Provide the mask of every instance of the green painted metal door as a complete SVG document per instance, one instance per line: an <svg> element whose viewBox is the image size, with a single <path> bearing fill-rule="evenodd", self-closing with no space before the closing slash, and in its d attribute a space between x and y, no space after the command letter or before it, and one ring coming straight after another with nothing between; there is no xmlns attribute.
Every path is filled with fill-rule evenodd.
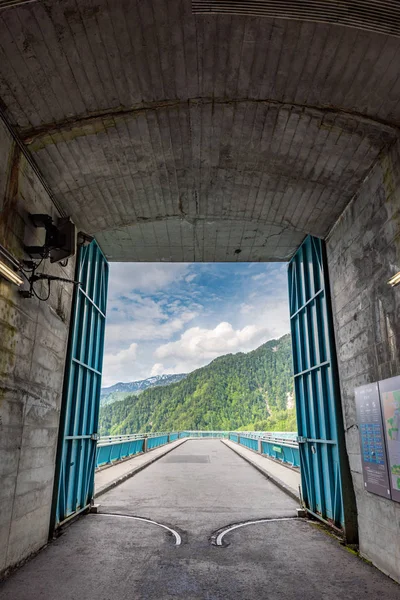
<svg viewBox="0 0 400 600"><path fill-rule="evenodd" d="M345 447L343 422L338 380L331 305L325 244L321 239L308 236L290 262L288 271L290 315L293 353L294 375L303 499L308 511L342 530L349 541L355 541L357 532L354 494Z"/></svg>
<svg viewBox="0 0 400 600"><path fill-rule="evenodd" d="M52 530L70 517L85 509L90 503L94 489L94 476L96 449L103 355L108 278L108 263L96 242L92 241L89 245L79 248L76 272L76 278L81 284L75 288L63 397L63 402L57 464L55 498L52 522Z"/></svg>

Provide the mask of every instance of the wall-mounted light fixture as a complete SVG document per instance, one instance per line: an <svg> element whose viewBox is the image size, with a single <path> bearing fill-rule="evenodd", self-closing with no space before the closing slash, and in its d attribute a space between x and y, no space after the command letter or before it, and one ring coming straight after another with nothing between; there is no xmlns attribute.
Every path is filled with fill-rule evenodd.
<svg viewBox="0 0 400 600"><path fill-rule="evenodd" d="M393 287L399 284L400 284L400 271L398 272L388 280L388 284Z"/></svg>
<svg viewBox="0 0 400 600"><path fill-rule="evenodd" d="M14 284L20 286L23 284L23 280L17 272L21 267L18 261L0 244L0 276L1 276L9 281ZM5 260L4 262L3 257Z"/></svg>
<svg viewBox="0 0 400 600"><path fill-rule="evenodd" d="M4 262L0 260L0 275L4 278L13 283L19 286L21 286L23 282L23 280L14 270L7 266Z"/></svg>
<svg viewBox="0 0 400 600"><path fill-rule="evenodd" d="M55 224L50 216L45 214L29 214L33 226L46 229L46 238L44 246L24 246L25 251L30 255L31 259L20 262L0 243L0 276L14 284L20 286L26 281L29 285L29 289L19 290L19 294L25 298L35 297L42 301L47 301L50 296L50 286L52 281L59 281L79 285L77 281L44 273L36 273L44 259L50 258L50 262L57 262L62 266L66 266L67 259L75 254L76 244L76 237L75 226L69 218L59 218ZM40 297L35 288L35 283L46 279L48 286L48 293L46 297ZM86 235L86 242L94 238ZM34 258L41 259L35 262Z"/></svg>
<svg viewBox="0 0 400 600"><path fill-rule="evenodd" d="M76 248L76 230L75 226L69 217L59 218L54 223L52 216L45 214L29 214L29 218L34 227L45 229L45 243L41 246L24 246L25 252L32 258L38 258L40 259L49 258L51 263L58 262L65 260L74 255Z"/></svg>

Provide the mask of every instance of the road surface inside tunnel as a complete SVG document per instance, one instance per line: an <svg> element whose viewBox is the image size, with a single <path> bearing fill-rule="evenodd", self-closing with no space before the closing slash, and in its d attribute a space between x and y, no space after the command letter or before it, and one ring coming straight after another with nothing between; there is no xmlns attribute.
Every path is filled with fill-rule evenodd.
<svg viewBox="0 0 400 600"><path fill-rule="evenodd" d="M99 499L101 512L143 516L176 525L191 541L203 541L214 530L222 526L246 519L255 519L263 517L296 516L297 502L280 491L277 487L218 440L189 440L120 486L103 495Z"/></svg>
<svg viewBox="0 0 400 600"><path fill-rule="evenodd" d="M295 517L297 504L250 465L218 440L189 440L124 483L102 496L99 514L84 516L69 526L62 535L0 586L0 600L74 600L78 598L89 600L153 600L182 598L186 600L259 599L355 600L400 599L400 587L375 569L348 551L316 525ZM215 547L210 536L217 530L239 522L260 519L268 520L229 531L224 535L224 547ZM150 521L129 518L140 517Z"/></svg>

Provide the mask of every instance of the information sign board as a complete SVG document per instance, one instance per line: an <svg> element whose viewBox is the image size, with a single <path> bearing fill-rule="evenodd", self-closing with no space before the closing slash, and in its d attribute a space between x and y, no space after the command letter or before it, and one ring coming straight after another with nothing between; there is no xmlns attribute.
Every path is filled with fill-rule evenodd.
<svg viewBox="0 0 400 600"><path fill-rule="evenodd" d="M383 421L383 427L386 439L387 457L391 495L393 500L400 502L400 377L394 377L379 382L379 388Z"/></svg>
<svg viewBox="0 0 400 600"><path fill-rule="evenodd" d="M383 429L382 417L378 384L374 383L356 388L355 393L356 405L360 436L361 454L362 465L364 481L364 486L368 491L387 498L391 498L391 494Z"/></svg>

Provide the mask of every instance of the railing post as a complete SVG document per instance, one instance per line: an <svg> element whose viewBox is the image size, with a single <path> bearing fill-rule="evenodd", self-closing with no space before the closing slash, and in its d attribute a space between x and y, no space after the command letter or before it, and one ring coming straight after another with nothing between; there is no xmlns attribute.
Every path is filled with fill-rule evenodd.
<svg viewBox="0 0 400 600"><path fill-rule="evenodd" d="M167 436L167 443L171 442L170 441L170 433L168 433Z"/></svg>
<svg viewBox="0 0 400 600"><path fill-rule="evenodd" d="M261 454L262 454L262 440L260 437L258 440L258 453Z"/></svg>
<svg viewBox="0 0 400 600"><path fill-rule="evenodd" d="M144 435L143 451L145 454L148 450L148 439L147 435Z"/></svg>

